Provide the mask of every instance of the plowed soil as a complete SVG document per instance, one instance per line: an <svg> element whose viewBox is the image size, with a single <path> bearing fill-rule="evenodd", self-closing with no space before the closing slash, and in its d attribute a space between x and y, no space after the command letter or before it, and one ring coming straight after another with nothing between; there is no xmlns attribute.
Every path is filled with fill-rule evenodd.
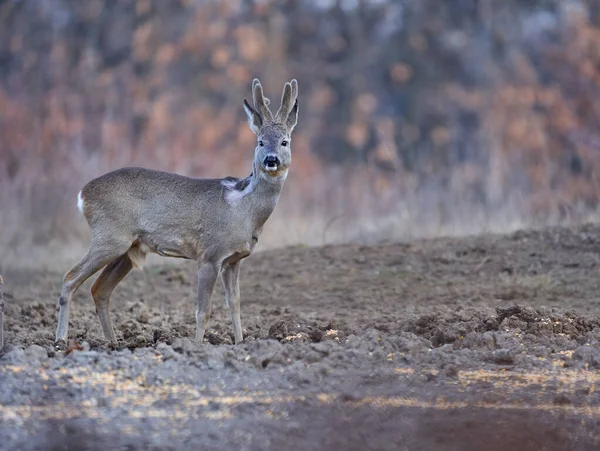
<svg viewBox="0 0 600 451"><path fill-rule="evenodd" d="M320 450L600 450L600 226L571 227L454 239L440 239L397 244L301 247L257 253L243 263L241 275L243 344L235 346L221 286L214 291L212 324L204 345L193 343L196 281L195 264L162 259L163 264L131 273L112 295L110 312L121 343L113 349L104 341L89 291L92 279L79 290L72 305L70 336L77 339L65 351L52 343L57 314L55 308L65 267L54 272L5 270L6 344L0 362L0 449L87 449Z"/></svg>

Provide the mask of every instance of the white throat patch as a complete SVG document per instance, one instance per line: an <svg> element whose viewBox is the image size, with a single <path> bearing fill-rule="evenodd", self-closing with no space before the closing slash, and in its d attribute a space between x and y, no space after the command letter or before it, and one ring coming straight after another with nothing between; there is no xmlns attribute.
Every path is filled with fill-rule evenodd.
<svg viewBox="0 0 600 451"><path fill-rule="evenodd" d="M221 182L227 189L224 194L225 202L231 206L235 206L239 204L242 199L249 194L254 190L254 182L251 180L249 184L242 190L236 190L235 186L237 182L231 181L223 181Z"/></svg>
<svg viewBox="0 0 600 451"><path fill-rule="evenodd" d="M84 210L84 201L82 196L82 192L80 191L78 194L77 207L82 214L83 214Z"/></svg>

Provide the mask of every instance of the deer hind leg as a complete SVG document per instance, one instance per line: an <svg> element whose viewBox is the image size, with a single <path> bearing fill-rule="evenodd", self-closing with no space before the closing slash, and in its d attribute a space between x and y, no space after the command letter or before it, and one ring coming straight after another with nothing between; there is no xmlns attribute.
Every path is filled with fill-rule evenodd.
<svg viewBox="0 0 600 451"><path fill-rule="evenodd" d="M110 297L114 289L127 275L133 267L133 263L127 254L125 254L115 259L106 266L91 288L91 292L96 306L96 310L105 338L112 343L117 344L117 339L109 315L109 303Z"/></svg>
<svg viewBox="0 0 600 451"><path fill-rule="evenodd" d="M240 300L239 277L241 259L236 262L224 265L223 270L221 275L225 293L225 298L231 314L235 343L236 344L240 343L243 339L240 312Z"/></svg>
<svg viewBox="0 0 600 451"><path fill-rule="evenodd" d="M218 274L218 270L212 263L204 263L199 266L198 277L198 298L196 314L196 341L202 343L206 330L208 326L211 314L211 299Z"/></svg>
<svg viewBox="0 0 600 451"><path fill-rule="evenodd" d="M130 244L123 245L123 243L107 243L92 239L92 244L83 258L72 268L64 275L62 286L61 295L58 301L59 315L56 333L56 341L67 340L68 328L70 304L73 296L77 290L87 279L112 260L123 254L129 248Z"/></svg>

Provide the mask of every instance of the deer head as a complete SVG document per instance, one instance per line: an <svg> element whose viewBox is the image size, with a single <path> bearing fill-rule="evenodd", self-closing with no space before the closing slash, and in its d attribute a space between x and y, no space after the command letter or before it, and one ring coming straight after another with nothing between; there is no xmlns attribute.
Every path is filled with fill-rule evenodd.
<svg viewBox="0 0 600 451"><path fill-rule="evenodd" d="M297 122L298 114L298 84L295 79L284 85L280 108L274 117L268 106L270 101L263 96L263 90L259 80L254 78L252 86L254 108L244 99L244 106L248 119L250 128L257 137L257 146L255 150L254 169L259 177L267 181L276 182L286 178L291 159L291 134Z"/></svg>

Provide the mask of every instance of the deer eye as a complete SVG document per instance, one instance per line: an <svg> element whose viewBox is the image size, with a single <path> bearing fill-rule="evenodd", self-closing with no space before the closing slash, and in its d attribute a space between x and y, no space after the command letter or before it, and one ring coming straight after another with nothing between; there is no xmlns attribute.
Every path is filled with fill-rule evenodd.
<svg viewBox="0 0 600 451"><path fill-rule="evenodd" d="M264 146L264 144L262 140L259 141L259 146L262 147Z"/></svg>
<svg viewBox="0 0 600 451"><path fill-rule="evenodd" d="M287 140L283 140L285 141L282 141L281 145L285 147L288 145L288 141Z"/></svg>

